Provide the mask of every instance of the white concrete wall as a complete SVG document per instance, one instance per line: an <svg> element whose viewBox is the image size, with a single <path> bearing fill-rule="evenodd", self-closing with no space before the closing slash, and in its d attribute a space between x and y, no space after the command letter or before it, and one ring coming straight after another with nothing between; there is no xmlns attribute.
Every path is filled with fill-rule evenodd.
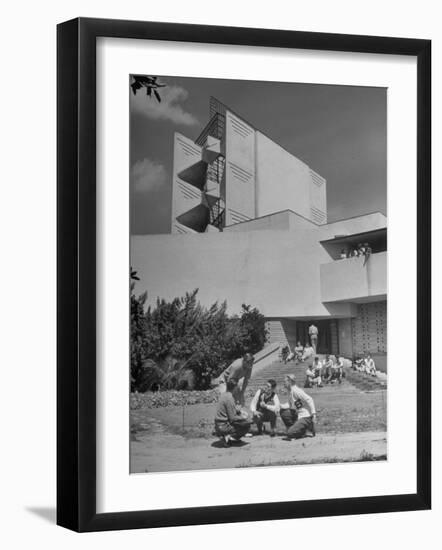
<svg viewBox="0 0 442 550"><path fill-rule="evenodd" d="M266 215L256 219L230 226L224 228L224 231L233 231L237 232L267 230L282 230L291 231L304 230L317 233L317 225L303 217L289 210L284 211L273 214Z"/></svg>
<svg viewBox="0 0 442 550"><path fill-rule="evenodd" d="M226 115L226 140L225 192L226 212L226 226L256 217L255 204L255 130L244 121L227 110Z"/></svg>
<svg viewBox="0 0 442 550"><path fill-rule="evenodd" d="M320 266L321 278L321 292L322 300L326 302L330 302L342 300L357 300L362 298L386 295L387 291L387 252L372 254L364 264L365 257L358 257L332 261Z"/></svg>
<svg viewBox="0 0 442 550"><path fill-rule="evenodd" d="M317 223L324 223L326 219L326 180L314 172L303 162L294 156L257 130L256 135L256 170L257 216L262 216L283 210L289 209ZM319 220L318 215L319 210L323 214Z"/></svg>
<svg viewBox="0 0 442 550"><path fill-rule="evenodd" d="M133 236L131 244L131 264L141 278L135 289L140 293L147 289L149 303L154 303L157 296L169 299L179 296L198 287L200 301L206 305L227 299L229 312L239 312L242 302L258 307L266 317L327 317L331 316L346 317L351 316L351 304L334 304L326 307L321 302L319 265L328 260L328 255L315 237L315 232L300 229L296 231L269 231L231 232L184 235Z"/></svg>

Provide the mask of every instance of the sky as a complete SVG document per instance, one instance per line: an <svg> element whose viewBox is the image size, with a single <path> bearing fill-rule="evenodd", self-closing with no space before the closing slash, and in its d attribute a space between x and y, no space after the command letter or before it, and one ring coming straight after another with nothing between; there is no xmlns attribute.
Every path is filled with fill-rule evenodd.
<svg viewBox="0 0 442 550"><path fill-rule="evenodd" d="M135 95L130 92L130 175L131 197L131 234L170 233L173 149L174 132L179 132L194 140L209 120L209 97L213 95L238 115L307 164L327 180L327 206L329 222L376 211L386 214L386 88L344 86L298 83L289 83L162 76L157 80L167 85L160 90L161 103L146 95L144 87Z"/></svg>

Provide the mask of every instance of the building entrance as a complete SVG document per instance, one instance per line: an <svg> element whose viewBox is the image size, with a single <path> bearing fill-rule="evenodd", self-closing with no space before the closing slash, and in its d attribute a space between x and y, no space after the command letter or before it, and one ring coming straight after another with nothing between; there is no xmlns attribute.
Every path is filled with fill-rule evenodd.
<svg viewBox="0 0 442 550"><path fill-rule="evenodd" d="M304 346L311 343L310 342L308 331L309 327L312 323L318 328L318 334L317 353L326 354L337 353L335 349L333 334L333 328L335 325L335 321L331 320L315 320L313 321L296 321L296 341L300 341Z"/></svg>

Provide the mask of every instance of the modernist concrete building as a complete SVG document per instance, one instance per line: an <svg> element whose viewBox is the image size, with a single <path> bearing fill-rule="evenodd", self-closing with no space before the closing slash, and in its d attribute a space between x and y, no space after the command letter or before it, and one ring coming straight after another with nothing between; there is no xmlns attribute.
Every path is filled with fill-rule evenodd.
<svg viewBox="0 0 442 550"><path fill-rule="evenodd" d="M169 299L199 287L199 300L206 305L226 300L231 313L239 312L243 302L258 307L268 320L269 341L293 346L297 340L307 342L308 326L313 319L319 330L318 352L351 356L368 351L375 354L385 354L387 343L387 232L385 215L376 212L327 224L326 180L308 166L212 97L209 122L195 142L180 134L175 134L174 153L171 235L136 235L131 238L131 263L140 275L139 291L147 290L150 304L159 296ZM370 244L372 256L340 259L341 250L354 248L361 242Z"/></svg>

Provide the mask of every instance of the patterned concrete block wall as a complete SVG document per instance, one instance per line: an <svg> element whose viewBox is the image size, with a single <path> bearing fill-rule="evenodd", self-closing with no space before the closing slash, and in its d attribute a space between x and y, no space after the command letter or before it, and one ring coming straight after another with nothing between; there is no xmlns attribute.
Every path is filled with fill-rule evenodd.
<svg viewBox="0 0 442 550"><path fill-rule="evenodd" d="M352 320L352 341L353 353L359 355L367 352L374 353L387 353L387 301L381 301L364 304L359 304L357 308L357 317Z"/></svg>

